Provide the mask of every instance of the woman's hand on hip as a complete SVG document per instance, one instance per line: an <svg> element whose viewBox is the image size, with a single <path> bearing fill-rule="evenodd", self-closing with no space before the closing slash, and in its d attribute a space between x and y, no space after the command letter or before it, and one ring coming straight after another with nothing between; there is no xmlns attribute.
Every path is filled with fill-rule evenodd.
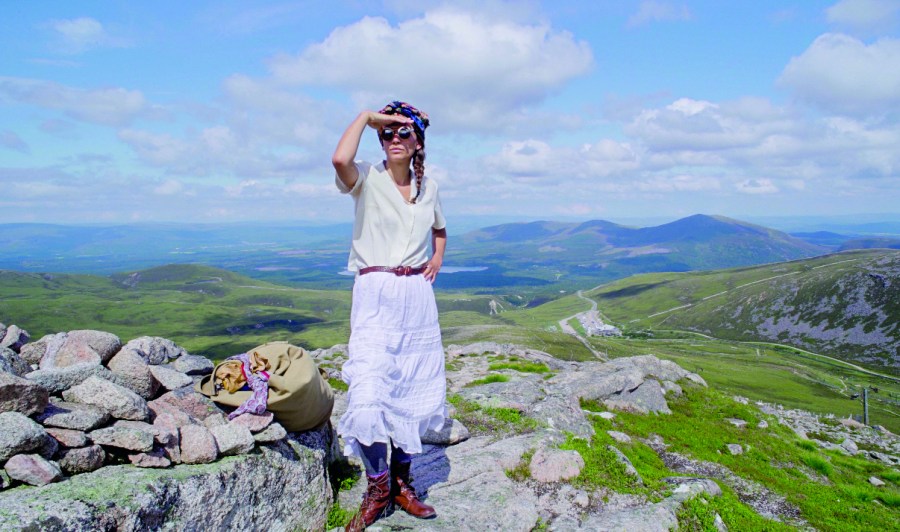
<svg viewBox="0 0 900 532"><path fill-rule="evenodd" d="M436 257L432 257L426 265L425 270L423 274L426 280L433 284L435 280L442 265L442 260Z"/></svg>

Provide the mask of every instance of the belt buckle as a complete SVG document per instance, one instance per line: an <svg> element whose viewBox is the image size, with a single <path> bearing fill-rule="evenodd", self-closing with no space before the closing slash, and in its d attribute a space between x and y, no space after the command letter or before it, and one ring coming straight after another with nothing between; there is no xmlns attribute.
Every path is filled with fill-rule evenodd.
<svg viewBox="0 0 900 532"><path fill-rule="evenodd" d="M395 272L397 276L409 276L411 273L411 267L407 266L401 266L397 268L396 272Z"/></svg>

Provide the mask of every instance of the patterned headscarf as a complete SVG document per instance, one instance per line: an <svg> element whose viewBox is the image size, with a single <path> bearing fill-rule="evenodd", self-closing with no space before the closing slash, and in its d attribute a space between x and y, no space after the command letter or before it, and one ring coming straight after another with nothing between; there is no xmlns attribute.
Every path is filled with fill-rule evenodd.
<svg viewBox="0 0 900 532"><path fill-rule="evenodd" d="M385 106L379 113L390 115L397 114L405 116L413 120L413 124L418 137L423 141L425 136L425 130L430 124L428 115L409 104L405 102L397 101L393 101Z"/></svg>

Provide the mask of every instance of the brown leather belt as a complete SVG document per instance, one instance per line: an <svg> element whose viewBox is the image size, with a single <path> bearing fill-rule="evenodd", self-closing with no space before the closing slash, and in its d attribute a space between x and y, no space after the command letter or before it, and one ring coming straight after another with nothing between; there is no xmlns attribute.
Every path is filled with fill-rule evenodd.
<svg viewBox="0 0 900 532"><path fill-rule="evenodd" d="M417 268L406 266L391 267L379 266L372 266L370 267L366 267L359 270L359 275L376 272L382 272L393 273L398 276L409 276L422 274L426 269L425 265Z"/></svg>

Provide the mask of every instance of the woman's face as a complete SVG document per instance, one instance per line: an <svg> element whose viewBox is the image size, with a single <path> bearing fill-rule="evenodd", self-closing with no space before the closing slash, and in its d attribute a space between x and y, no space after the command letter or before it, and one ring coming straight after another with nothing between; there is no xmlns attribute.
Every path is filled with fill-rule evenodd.
<svg viewBox="0 0 900 532"><path fill-rule="evenodd" d="M408 160L412 158L416 150L422 149L416 134L414 128L405 124L397 123L393 123L386 127L379 130L379 136L382 146L389 161L399 161ZM383 136L385 129L391 129L394 133L390 140L385 140ZM410 133L409 137L404 139L400 133L402 128L406 128Z"/></svg>

